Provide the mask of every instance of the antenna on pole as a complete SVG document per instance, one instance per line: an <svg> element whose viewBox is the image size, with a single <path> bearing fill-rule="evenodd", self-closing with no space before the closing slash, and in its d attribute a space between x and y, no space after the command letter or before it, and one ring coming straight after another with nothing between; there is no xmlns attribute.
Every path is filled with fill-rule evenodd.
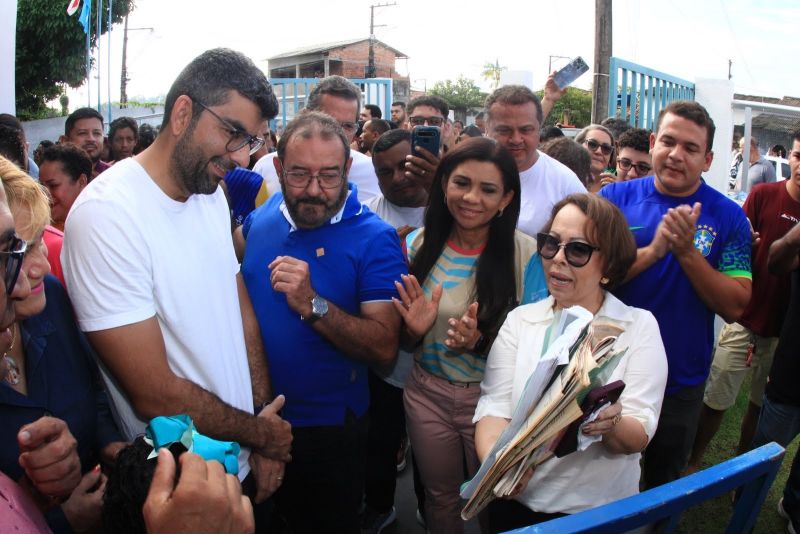
<svg viewBox="0 0 800 534"><path fill-rule="evenodd" d="M374 25L374 9L381 7L389 7L397 5L395 1L392 3L387 3L370 5L370 26L369 43L368 64L365 70L365 78L376 78L376 69L374 53L374 44L375 40L374 29L376 27L382 27L386 25Z"/></svg>

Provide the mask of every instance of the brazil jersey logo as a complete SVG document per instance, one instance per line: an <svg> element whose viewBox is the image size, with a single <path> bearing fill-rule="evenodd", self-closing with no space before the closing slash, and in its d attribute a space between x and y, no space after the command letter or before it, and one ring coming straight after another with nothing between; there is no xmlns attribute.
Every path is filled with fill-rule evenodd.
<svg viewBox="0 0 800 534"><path fill-rule="evenodd" d="M702 256L707 257L711 252L715 238L717 234L711 225L698 225L696 231L694 241L695 248L700 252Z"/></svg>

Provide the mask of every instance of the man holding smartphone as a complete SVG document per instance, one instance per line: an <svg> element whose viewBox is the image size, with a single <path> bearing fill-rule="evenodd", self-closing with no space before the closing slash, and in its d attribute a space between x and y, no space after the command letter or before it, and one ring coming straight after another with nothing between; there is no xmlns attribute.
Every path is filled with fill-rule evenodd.
<svg viewBox="0 0 800 534"><path fill-rule="evenodd" d="M440 129L440 140L438 152L434 154L424 148L412 145L412 154L406 157L406 176L410 178L416 178L428 184L427 188L429 189L439 163L441 151L441 139L445 137L451 127L447 121L449 106L442 98L434 96L422 96L412 100L406 107L407 121L404 127L413 132L414 128L420 126L432 126Z"/></svg>
<svg viewBox="0 0 800 534"><path fill-rule="evenodd" d="M521 209L517 229L531 236L535 237L550 217L552 207L560 200L572 193L586 193L585 189L575 173L561 163L538 150L540 129L544 119L542 105L538 97L527 87L520 85L511 85L497 88L485 101L485 110L488 117L488 135L509 150L516 162L520 174L521 188Z"/></svg>

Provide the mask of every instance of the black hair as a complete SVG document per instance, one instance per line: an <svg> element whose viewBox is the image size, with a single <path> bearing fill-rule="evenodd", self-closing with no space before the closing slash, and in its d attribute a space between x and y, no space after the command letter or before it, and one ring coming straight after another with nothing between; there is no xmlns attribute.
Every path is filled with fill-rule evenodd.
<svg viewBox="0 0 800 534"><path fill-rule="evenodd" d="M550 140L562 137L564 137L563 131L559 128L555 126L544 126L540 132L540 144Z"/></svg>
<svg viewBox="0 0 800 534"><path fill-rule="evenodd" d="M134 154L138 154L150 146L154 141L157 136L157 131L149 124L145 123L139 126L137 143L133 151Z"/></svg>
<svg viewBox="0 0 800 534"><path fill-rule="evenodd" d="M206 106L210 107L226 103L234 90L257 106L263 119L272 120L278 113L278 104L271 85L262 71L247 57L239 52L223 48L216 48L204 52L187 65L178 76L166 95L162 127L169 123L172 110L177 99L184 94ZM193 118L199 116L204 107L193 105Z"/></svg>
<svg viewBox="0 0 800 534"><path fill-rule="evenodd" d="M520 199L521 189L518 170L515 161L510 153L492 139L481 137L468 139L458 144L442 158L433 180L428 207L425 214L424 239L415 256L409 270L421 282L426 279L440 256L453 229L454 219L446 205L444 189L446 182L456 167L468 161L490 162L496 166L502 175L504 193L513 190L513 197L500 216L494 217L490 224L488 241L477 262L476 273L475 296L479 302L478 317L478 328L485 335L495 335L509 310L516 305L517 292L515 270L515 232L520 210Z"/></svg>
<svg viewBox="0 0 800 534"><path fill-rule="evenodd" d="M412 99L408 104L406 108L408 115L411 115L416 107L423 106L427 106L435 108L441 113L442 117L447 118L449 113L449 106L445 100L439 97L426 95Z"/></svg>
<svg viewBox="0 0 800 534"><path fill-rule="evenodd" d="M21 169L27 172L28 168L28 160L26 156L26 150L24 138L21 135L19 130L0 122L0 156L4 157L16 165Z"/></svg>
<svg viewBox="0 0 800 534"><path fill-rule="evenodd" d="M615 139L619 139L622 134L626 131L630 130L632 127L627 121L621 118L615 117L609 117L601 121L600 125L604 126L610 130L614 138Z"/></svg>
<svg viewBox="0 0 800 534"><path fill-rule="evenodd" d="M391 122L381 119L377 119L373 118L369 122L372 128L372 130L376 132L380 135L392 129Z"/></svg>
<svg viewBox="0 0 800 534"><path fill-rule="evenodd" d="M356 101L360 107L361 95L361 91L349 79L336 75L332 75L322 79L309 93L308 100L305 109L319 111L321 108L321 102L322 96L327 95L338 97L343 99ZM353 119L357 121L358 115L358 108Z"/></svg>
<svg viewBox="0 0 800 534"><path fill-rule="evenodd" d="M511 105L522 105L532 102L536 109L537 120L540 126L544 122L542 105L538 96L526 86L520 85L507 85L497 89L487 97L484 104L484 108L487 115L488 122L492 122L491 113L491 108L494 104Z"/></svg>
<svg viewBox="0 0 800 534"><path fill-rule="evenodd" d="M379 153L383 152L390 149L401 142L406 141L410 143L411 139L411 132L404 129L392 129L382 134L375 143L372 148L372 153L373 157Z"/></svg>
<svg viewBox="0 0 800 534"><path fill-rule="evenodd" d="M481 137L484 135L479 128L473 124L465 127L462 131L460 135L470 137Z"/></svg>
<svg viewBox="0 0 800 534"><path fill-rule="evenodd" d="M658 132L663 119L666 114L671 113L694 123L707 131L707 145L705 151L706 154L712 151L713 141L716 127L714 122L705 108L699 102L680 100L674 101L660 111L657 121L656 132Z"/></svg>
<svg viewBox="0 0 800 534"><path fill-rule="evenodd" d="M101 124L101 128L104 123L104 118L98 111L93 108L87 107L79 108L71 113L67 118L65 122L65 136L69 137L71 132L74 127L76 122L79 120L91 118L98 119Z"/></svg>
<svg viewBox="0 0 800 534"><path fill-rule="evenodd" d="M108 140L112 143L116 133L119 129L128 128L132 130L134 134L134 137L138 139L138 132L139 128L136 120L130 117L119 117L111 122L109 126Z"/></svg>
<svg viewBox="0 0 800 534"><path fill-rule="evenodd" d="M372 119L382 119L382 111L380 107L374 104L364 104L364 108L369 110Z"/></svg>
<svg viewBox="0 0 800 534"><path fill-rule="evenodd" d="M630 128L621 134L618 139L618 147L620 151L623 148L631 148L639 152L648 153L650 148L650 130L639 128Z"/></svg>
<svg viewBox="0 0 800 534"><path fill-rule="evenodd" d="M575 173L583 185L587 186L592 179L591 168L591 157L588 151L581 145L569 138L564 136L552 139L540 146L540 150L544 153L562 163Z"/></svg>
<svg viewBox="0 0 800 534"><path fill-rule="evenodd" d="M34 161L37 165L41 165L43 152L48 148L55 145L54 141L48 140L42 140L34 151L33 156Z"/></svg>
<svg viewBox="0 0 800 534"><path fill-rule="evenodd" d="M108 476L102 507L103 532L112 532L116 534L146 534L146 529L142 511L157 464L157 458L146 459L154 448L144 441L143 436L139 436L131 444L120 451ZM168 447L176 461L176 480L179 479L180 464L177 459L187 449L177 441Z"/></svg>
<svg viewBox="0 0 800 534"><path fill-rule="evenodd" d="M93 163L88 153L81 148L71 143L54 144L47 148L42 152L41 159L42 163L49 162L57 162L61 163L63 170L71 179L74 182L78 180L82 174L86 175L87 181L92 180L92 175Z"/></svg>
<svg viewBox="0 0 800 534"><path fill-rule="evenodd" d="M405 110L406 108L406 103L401 101L394 101L391 105L391 107L398 106Z"/></svg>

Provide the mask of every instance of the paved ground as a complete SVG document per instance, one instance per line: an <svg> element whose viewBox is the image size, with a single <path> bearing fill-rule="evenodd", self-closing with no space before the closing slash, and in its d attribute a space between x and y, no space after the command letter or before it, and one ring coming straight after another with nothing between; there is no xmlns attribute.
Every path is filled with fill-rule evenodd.
<svg viewBox="0 0 800 534"><path fill-rule="evenodd" d="M416 509L417 503L413 487L413 478L409 452L408 465L404 471L398 475L395 500L395 504L397 515L397 521L390 527L383 531L384 534L425 534L425 529L416 521ZM474 520L466 523L465 534L480 534L478 523Z"/></svg>

